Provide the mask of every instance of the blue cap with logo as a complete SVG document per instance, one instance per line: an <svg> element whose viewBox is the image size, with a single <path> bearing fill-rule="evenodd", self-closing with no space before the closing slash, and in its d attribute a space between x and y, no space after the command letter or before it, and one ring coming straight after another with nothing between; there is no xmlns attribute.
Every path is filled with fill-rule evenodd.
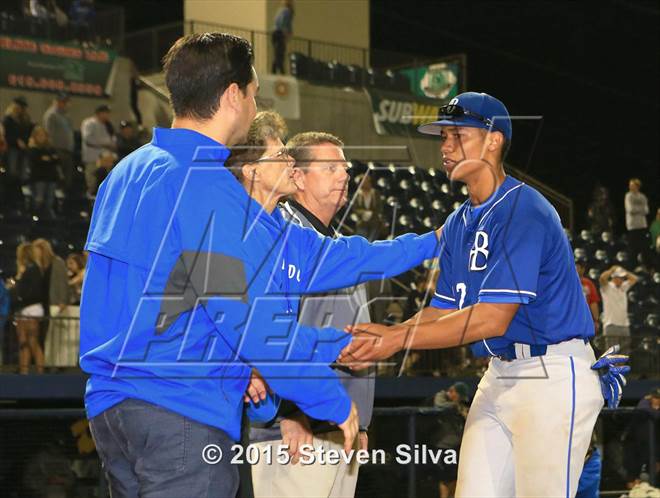
<svg viewBox="0 0 660 498"><path fill-rule="evenodd" d="M501 132L508 142L512 137L512 123L507 109L501 101L485 93L465 92L451 99L449 103L441 107L436 121L419 126L418 131L425 134L440 135L442 126L474 127Z"/></svg>

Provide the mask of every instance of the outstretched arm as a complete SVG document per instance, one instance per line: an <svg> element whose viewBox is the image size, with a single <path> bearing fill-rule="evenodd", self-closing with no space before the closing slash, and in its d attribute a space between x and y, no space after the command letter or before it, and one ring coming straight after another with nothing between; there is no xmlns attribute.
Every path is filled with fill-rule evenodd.
<svg viewBox="0 0 660 498"><path fill-rule="evenodd" d="M401 323L400 325L415 325L435 321L458 310L454 309L448 309L438 308L433 306L429 306L424 308L407 320Z"/></svg>
<svg viewBox="0 0 660 498"><path fill-rule="evenodd" d="M479 303L445 315L435 320L418 324L403 324L391 327L374 324L360 324L349 328L355 339L340 354L340 363L363 363L384 359L403 349L436 349L453 347L503 335L518 309L520 304L498 303Z"/></svg>
<svg viewBox="0 0 660 498"><path fill-rule="evenodd" d="M371 242L362 237L356 236L341 237L337 239L322 236L310 229L295 226L291 229L296 231L309 257L307 266L303 270L303 281L306 285L301 289L301 293L318 293L351 286L370 280L393 277L417 266L427 259L435 258L438 253L438 240L442 229L419 236L412 234L405 234L392 240Z"/></svg>

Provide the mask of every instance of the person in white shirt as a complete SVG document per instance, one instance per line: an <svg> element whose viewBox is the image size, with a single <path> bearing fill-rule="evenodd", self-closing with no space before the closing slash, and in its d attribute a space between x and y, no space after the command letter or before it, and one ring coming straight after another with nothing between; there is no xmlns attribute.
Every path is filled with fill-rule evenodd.
<svg viewBox="0 0 660 498"><path fill-rule="evenodd" d="M616 265L602 273L599 279L600 289L603 305L602 320L603 324L603 333L606 349L618 342L625 353L630 344L630 335L627 292L637 283L637 277L620 266Z"/></svg>
<svg viewBox="0 0 660 498"><path fill-rule="evenodd" d="M94 173L97 167L96 163L104 150L115 151L116 147L114 132L110 119L111 110L109 106L104 104L97 107L93 116L86 118L81 125L82 153L82 159L85 164L85 176L88 190L93 190L95 183Z"/></svg>
<svg viewBox="0 0 660 498"><path fill-rule="evenodd" d="M647 258L647 249L648 245L647 238L647 216L649 213L648 198L641 192L641 181L637 178L632 178L629 182L629 190L626 194L624 199L626 218L626 226L630 248L634 263L640 262L645 263Z"/></svg>

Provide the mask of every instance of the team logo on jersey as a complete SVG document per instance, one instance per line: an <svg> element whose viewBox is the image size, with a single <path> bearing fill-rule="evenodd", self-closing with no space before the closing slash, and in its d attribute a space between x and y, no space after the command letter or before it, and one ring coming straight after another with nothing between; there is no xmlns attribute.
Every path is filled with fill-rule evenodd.
<svg viewBox="0 0 660 498"><path fill-rule="evenodd" d="M489 254L488 245L488 233L481 231L477 231L472 249L470 250L469 263L470 263L469 267L470 271L480 271L487 268L487 259Z"/></svg>
<svg viewBox="0 0 660 498"><path fill-rule="evenodd" d="M285 261L283 259L281 269L287 273L287 277L290 279L294 279L298 282L302 282L301 281L300 275L301 277L300 269L295 266L296 265L290 264L286 265Z"/></svg>

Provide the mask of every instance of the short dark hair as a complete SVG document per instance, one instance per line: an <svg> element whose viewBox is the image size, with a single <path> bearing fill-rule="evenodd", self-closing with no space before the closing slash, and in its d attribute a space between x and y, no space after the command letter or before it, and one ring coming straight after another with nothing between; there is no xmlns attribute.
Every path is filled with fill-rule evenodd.
<svg viewBox="0 0 660 498"><path fill-rule="evenodd" d="M258 112L249 129L246 142L232 147L230 156L226 161L225 166L230 169L240 182L244 182L242 171L242 165L253 163L263 155L267 139L277 139L284 140L288 132L288 127L283 117L275 111L271 110Z"/></svg>
<svg viewBox="0 0 660 498"><path fill-rule="evenodd" d="M244 39L230 34L216 32L191 34L178 39L163 58L165 78L175 116L191 118L202 121L212 118L219 108L221 96L232 83L236 83L243 92L253 78L253 52L250 43Z"/></svg>
<svg viewBox="0 0 660 498"><path fill-rule="evenodd" d="M310 162L311 158L310 147L329 143L341 148L345 145L338 137L326 132L311 131L299 133L290 139L286 144L290 155L295 159L297 165L300 163Z"/></svg>

